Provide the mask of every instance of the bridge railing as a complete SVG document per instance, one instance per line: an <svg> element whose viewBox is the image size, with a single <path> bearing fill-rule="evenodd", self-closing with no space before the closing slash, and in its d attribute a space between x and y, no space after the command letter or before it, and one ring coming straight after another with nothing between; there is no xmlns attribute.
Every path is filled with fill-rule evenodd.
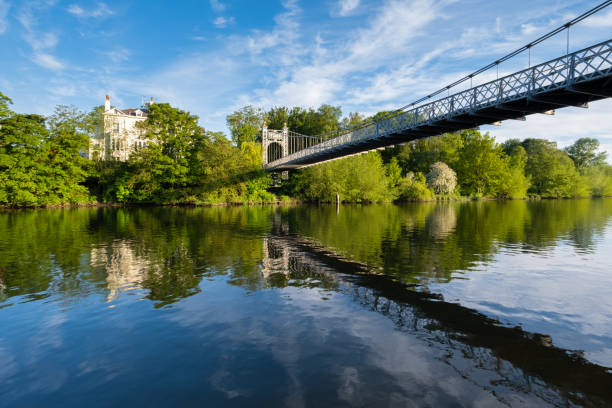
<svg viewBox="0 0 612 408"><path fill-rule="evenodd" d="M368 122L364 125L338 131L332 134L332 137L318 144L296 152L267 164L267 169L290 163L305 157L331 151L346 144L357 144L362 141L375 139L404 132L412 128L423 126L459 115L517 100L538 93L543 93L563 88L607 74L612 70L612 39L543 63L454 94L374 122Z"/></svg>

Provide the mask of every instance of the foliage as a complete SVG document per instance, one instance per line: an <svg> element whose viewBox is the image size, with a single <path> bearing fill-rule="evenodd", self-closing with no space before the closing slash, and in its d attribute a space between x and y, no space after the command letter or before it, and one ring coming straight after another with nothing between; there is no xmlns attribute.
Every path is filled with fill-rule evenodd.
<svg viewBox="0 0 612 408"><path fill-rule="evenodd" d="M261 127L263 123L263 111L250 105L244 107L237 111L227 116L227 124L230 129L232 141L239 147L245 142L252 142L261 141Z"/></svg>
<svg viewBox="0 0 612 408"><path fill-rule="evenodd" d="M87 176L89 162L80 155L88 148L87 130L90 128L84 118L84 114L72 107L59 106L48 120L49 127L45 127L45 118L38 115L14 114L4 107L2 113L5 117L0 120L0 205L23 206L34 206L67 203L80 203L89 201L89 193L83 184Z"/></svg>
<svg viewBox="0 0 612 408"><path fill-rule="evenodd" d="M428 188L425 177L422 173L418 172L416 173L410 173L401 180L399 188L399 198L405 200L430 200L434 198L434 192Z"/></svg>
<svg viewBox="0 0 612 408"><path fill-rule="evenodd" d="M498 196L502 195L502 190L501 185L509 169L509 162L502 149L488 133L482 134L474 129L461 132L463 142L456 161L453 165L460 183L461 190L465 195L488 196Z"/></svg>
<svg viewBox="0 0 612 408"><path fill-rule="evenodd" d="M103 122L103 106L98 106L86 114L73 107L58 106L54 114L46 118L39 115L17 114L10 110L11 100L0 92L0 206L31 206L90 202L92 195L104 202L177 204L181 203L202 204L271 202L276 200L270 176L263 172L260 128L265 119L270 127L280 129L286 123L290 130L307 135L327 133L372 119L396 120L391 112L382 112L365 119L357 113L351 113L343 119L340 106L323 105L316 109L276 107L266 112L248 105L226 117L233 137L230 142L222 132L203 131L199 126L197 116L163 103L150 106L146 121L140 123L143 138L151 141L147 146L133 153L127 162L89 161L83 157L88 148L88 142ZM437 194L450 194L454 192L476 197L523 198L528 194L546 197L606 196L612 194L612 167L604 163L606 155L598 152L599 141L584 137L565 150L558 149L556 143L540 139L511 139L500 145L488 134L473 129L424 139L378 151L329 162L294 172L277 191L284 196L316 201L335 201L337 193L344 202L376 202L398 200L430 200Z"/></svg>
<svg viewBox="0 0 612 408"><path fill-rule="evenodd" d="M603 197L612 196L612 166L603 163L602 165L589 167L584 170L583 180L588 186L590 195L594 197Z"/></svg>
<svg viewBox="0 0 612 408"><path fill-rule="evenodd" d="M376 151L365 154L338 160L307 168L293 176L292 187L292 194L305 199L315 201L334 201L338 192L342 201L353 202L373 202L390 201L395 198L390 189L389 180L380 155Z"/></svg>
<svg viewBox="0 0 612 408"><path fill-rule="evenodd" d="M525 167L525 173L530 177L531 181L530 193L539 195L545 197L572 197L588 195L588 188L583 183L572 161L566 152L558 149L555 142L539 139L525 139L521 144L525 150L527 155L527 159Z"/></svg>
<svg viewBox="0 0 612 408"><path fill-rule="evenodd" d="M6 96L1 92L0 93L0 120L1 120L11 115L12 112L10 110L8 105L12 104L12 100Z"/></svg>
<svg viewBox="0 0 612 408"><path fill-rule="evenodd" d="M443 162L448 164L454 168L454 164L459 160L458 155L460 150L463 146L463 137L459 134L447 134L442 136L428 138L405 144L399 147L396 152L399 163L404 173L413 172L421 172L425 174L430 171L432 165L437 162Z"/></svg>
<svg viewBox="0 0 612 408"><path fill-rule="evenodd" d="M591 167L603 165L605 162L607 155L605 152L596 152L599 148L599 140L592 138L580 138L572 145L565 149L569 156L574 162L575 166L580 170Z"/></svg>
<svg viewBox="0 0 612 408"><path fill-rule="evenodd" d="M426 176L427 186L433 190L437 194L450 194L454 191L457 184L457 180L456 173L446 164L442 162L436 162L431 166L431 170Z"/></svg>
<svg viewBox="0 0 612 408"><path fill-rule="evenodd" d="M315 135L332 132L338 130L340 118L342 114L340 106L322 105L318 109L295 107L290 109L286 107L277 107L273 108L264 115L268 127L272 129L282 129L283 125L287 124L289 130L305 135ZM354 114L349 117L348 121L354 121L360 118Z"/></svg>

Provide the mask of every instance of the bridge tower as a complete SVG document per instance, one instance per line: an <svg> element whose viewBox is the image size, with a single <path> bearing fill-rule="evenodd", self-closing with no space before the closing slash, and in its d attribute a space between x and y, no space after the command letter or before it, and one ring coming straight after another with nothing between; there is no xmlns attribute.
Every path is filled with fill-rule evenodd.
<svg viewBox="0 0 612 408"><path fill-rule="evenodd" d="M264 121L262 128L262 135L263 159L264 165L287 155L288 153L288 145L289 131L286 123L283 124L283 130L277 130L269 129Z"/></svg>

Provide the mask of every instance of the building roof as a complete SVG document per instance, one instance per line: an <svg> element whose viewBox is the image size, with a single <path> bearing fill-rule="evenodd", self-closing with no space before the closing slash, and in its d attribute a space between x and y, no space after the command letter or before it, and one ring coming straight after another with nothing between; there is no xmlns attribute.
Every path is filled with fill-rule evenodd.
<svg viewBox="0 0 612 408"><path fill-rule="evenodd" d="M129 109L125 109L119 110L123 113L127 115L134 116L139 116L137 115L140 111L140 116L146 117L147 116L147 112L144 110L136 108L127 108Z"/></svg>

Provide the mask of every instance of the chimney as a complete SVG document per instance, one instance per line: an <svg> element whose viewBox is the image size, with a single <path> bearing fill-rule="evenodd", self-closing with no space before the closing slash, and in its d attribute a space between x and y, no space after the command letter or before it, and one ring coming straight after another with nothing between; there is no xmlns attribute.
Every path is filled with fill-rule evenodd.
<svg viewBox="0 0 612 408"><path fill-rule="evenodd" d="M109 95L106 95L106 98L104 107L104 111L106 112L110 110L110 99Z"/></svg>
<svg viewBox="0 0 612 408"><path fill-rule="evenodd" d="M152 97L150 97L150 103L148 104L153 105L154 103L154 98Z"/></svg>

